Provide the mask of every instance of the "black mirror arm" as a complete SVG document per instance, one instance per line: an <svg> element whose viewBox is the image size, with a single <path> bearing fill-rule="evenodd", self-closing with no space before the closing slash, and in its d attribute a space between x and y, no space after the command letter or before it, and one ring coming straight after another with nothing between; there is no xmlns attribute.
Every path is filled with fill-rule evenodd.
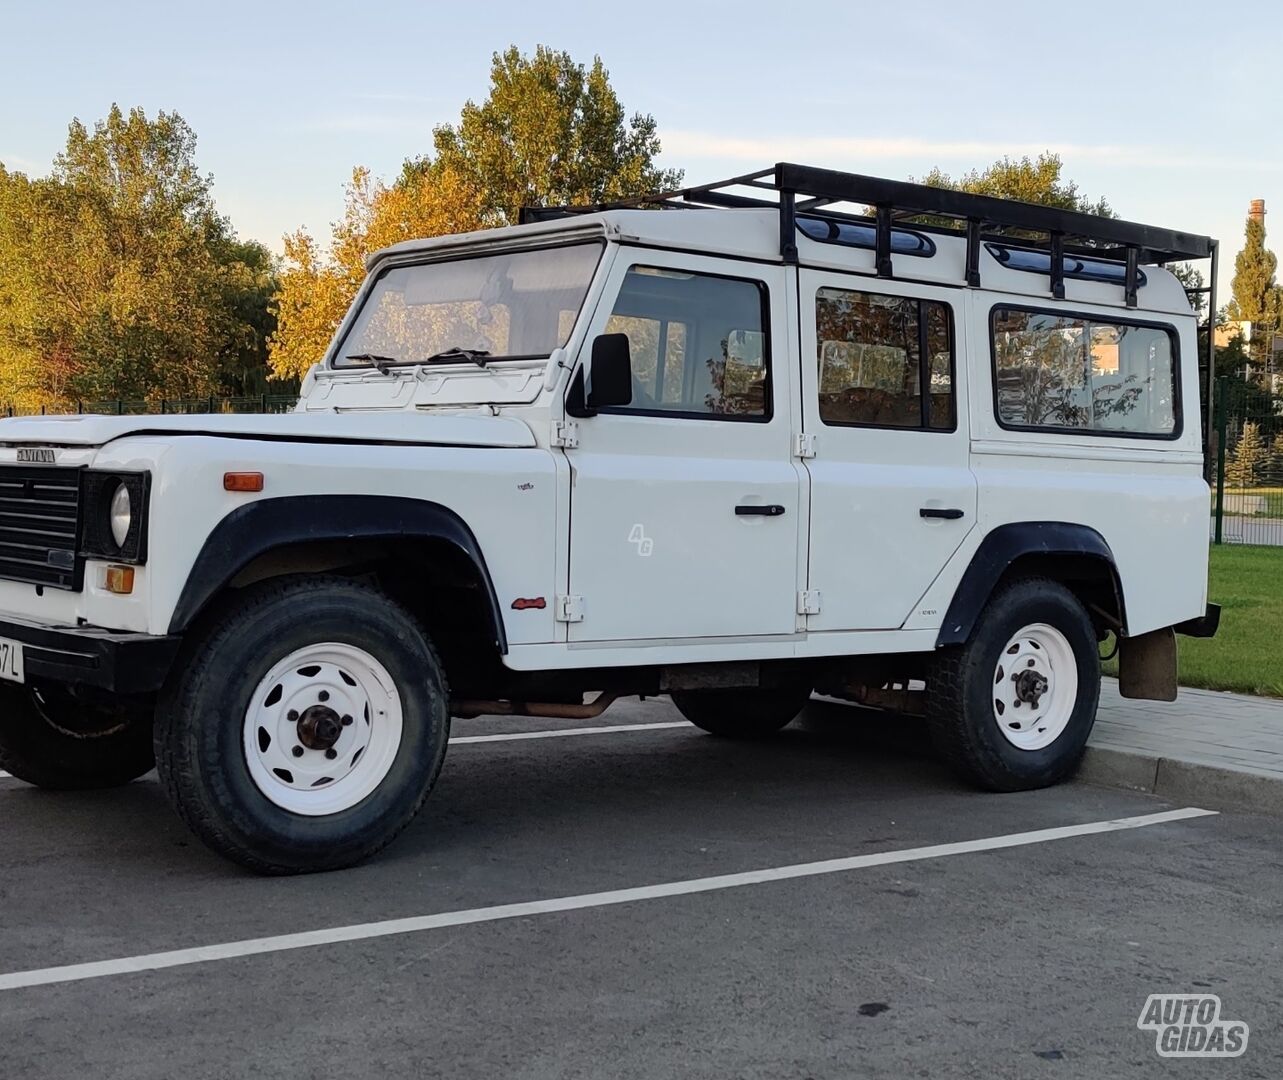
<svg viewBox="0 0 1283 1080"><path fill-rule="evenodd" d="M591 417L596 415L596 410L589 407L586 402L585 383L585 368L581 364L575 371L565 399L565 410L568 416L579 419Z"/></svg>

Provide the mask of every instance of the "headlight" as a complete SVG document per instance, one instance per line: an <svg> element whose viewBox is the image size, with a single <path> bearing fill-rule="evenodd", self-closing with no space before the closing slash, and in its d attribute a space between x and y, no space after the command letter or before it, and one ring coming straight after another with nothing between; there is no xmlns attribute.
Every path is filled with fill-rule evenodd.
<svg viewBox="0 0 1283 1080"><path fill-rule="evenodd" d="M79 554L85 558L100 559L143 566L147 559L148 510L151 476L145 472L113 472L88 469L83 474L81 493L81 515L82 527Z"/></svg>
<svg viewBox="0 0 1283 1080"><path fill-rule="evenodd" d="M122 483L115 491L110 504L109 516L111 533L118 547L123 548L128 540L132 523L132 502L128 487Z"/></svg>

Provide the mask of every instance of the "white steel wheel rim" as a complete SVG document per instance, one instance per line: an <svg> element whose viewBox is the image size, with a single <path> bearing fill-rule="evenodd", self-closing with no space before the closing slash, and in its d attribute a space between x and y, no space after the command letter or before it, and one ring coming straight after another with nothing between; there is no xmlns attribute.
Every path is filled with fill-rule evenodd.
<svg viewBox="0 0 1283 1080"><path fill-rule="evenodd" d="M401 696L387 668L364 649L341 643L319 643L296 650L277 663L257 685L244 717L244 750L251 778L261 793L279 808L304 816L326 816L352 808L374 792L388 775L401 744L404 718Z"/></svg>
<svg viewBox="0 0 1283 1080"><path fill-rule="evenodd" d="M1024 627L1012 637L1001 653L995 669L992 691L992 708L995 721L1006 740L1020 750L1035 751L1051 745L1064 732L1072 716L1078 697L1078 665L1072 646L1063 633L1048 624L1036 623Z"/></svg>

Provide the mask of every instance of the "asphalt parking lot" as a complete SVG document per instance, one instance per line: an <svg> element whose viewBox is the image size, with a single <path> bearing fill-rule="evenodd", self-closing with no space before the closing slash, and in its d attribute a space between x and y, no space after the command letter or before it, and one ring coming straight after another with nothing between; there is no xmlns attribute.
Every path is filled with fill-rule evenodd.
<svg viewBox="0 0 1283 1080"><path fill-rule="evenodd" d="M0 1031L4 1077L813 1077L953 1077L1278 1076L1283 1065L1283 869L1278 820L1241 814L1198 815L1158 798L1074 784L1043 792L998 796L968 791L931 759L873 737L869 714L820 701L775 741L726 743L684 724L667 702L623 703L595 721L461 720L440 783L419 820L374 863L345 873L290 879L256 879L206 852L171 814L153 777L104 793L50 795L0 777ZM1149 994L1164 992L1218 993L1226 1015L1251 1025L1244 1056L1216 1063L1164 1061L1136 1020ZM489 736L569 730L574 734L512 739Z"/></svg>

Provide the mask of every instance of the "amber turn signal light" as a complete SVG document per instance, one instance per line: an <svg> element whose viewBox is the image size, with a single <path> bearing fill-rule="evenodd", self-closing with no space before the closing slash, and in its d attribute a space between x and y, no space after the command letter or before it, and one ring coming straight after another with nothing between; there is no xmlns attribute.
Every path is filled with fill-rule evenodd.
<svg viewBox="0 0 1283 1080"><path fill-rule="evenodd" d="M104 586L106 590L112 593L124 595L132 594L135 577L135 568L131 566L111 565L106 568L104 580Z"/></svg>
<svg viewBox="0 0 1283 1080"><path fill-rule="evenodd" d="M223 482L225 490L231 492L261 492L264 488L264 475L259 472L229 472L224 474Z"/></svg>

